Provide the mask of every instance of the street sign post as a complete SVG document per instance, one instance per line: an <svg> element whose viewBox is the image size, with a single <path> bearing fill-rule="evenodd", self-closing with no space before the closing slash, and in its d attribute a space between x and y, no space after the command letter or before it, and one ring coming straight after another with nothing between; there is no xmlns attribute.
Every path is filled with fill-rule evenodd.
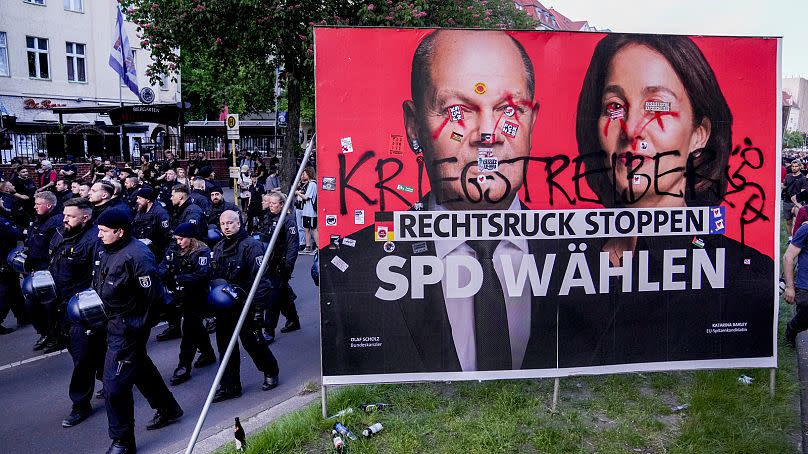
<svg viewBox="0 0 808 454"><path fill-rule="evenodd" d="M235 141L240 138L239 131L239 114L228 114L226 118L227 139L231 141L232 165L234 167L238 167ZM240 179L240 175L236 175L236 177L233 181L234 195L234 203L238 206L238 183ZM233 176L231 171L231 177Z"/></svg>

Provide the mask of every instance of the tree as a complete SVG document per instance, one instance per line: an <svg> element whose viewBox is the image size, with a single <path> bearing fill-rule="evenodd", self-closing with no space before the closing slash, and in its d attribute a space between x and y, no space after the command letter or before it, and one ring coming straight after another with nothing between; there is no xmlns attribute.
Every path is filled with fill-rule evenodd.
<svg viewBox="0 0 808 454"><path fill-rule="evenodd" d="M783 137L784 147L787 148L800 148L804 146L805 135L799 131L786 131Z"/></svg>
<svg viewBox="0 0 808 454"><path fill-rule="evenodd" d="M196 104L195 114L216 112L226 103L232 111L251 112L274 108L274 71L276 67L283 67L281 82L285 88L288 118L281 172L281 184L286 187L293 179L296 169L296 157L299 150L298 135L302 105L312 106L313 68L313 25L363 25L431 27L465 27L515 29L534 29L535 22L509 0L360 0L352 2L331 0L120 0L131 20L137 25L143 46L151 51L154 60L146 73L154 82L162 74L183 74L185 98Z"/></svg>

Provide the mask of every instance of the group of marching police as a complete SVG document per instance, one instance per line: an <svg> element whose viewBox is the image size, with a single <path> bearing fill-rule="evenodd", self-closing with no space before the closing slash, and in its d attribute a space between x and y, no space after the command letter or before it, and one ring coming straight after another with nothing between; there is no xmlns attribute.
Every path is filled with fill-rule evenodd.
<svg viewBox="0 0 808 454"><path fill-rule="evenodd" d="M133 386L137 386L156 414L146 426L148 430L163 428L180 418L184 413L149 356L146 348L151 328L164 319L169 326L157 336L157 340L181 338L178 363L170 380L172 386L189 381L193 369L217 363L209 332L214 332L219 358L223 357L274 230L281 229L264 274L260 277L248 317L238 337L258 369L264 374L262 389L269 390L278 385L279 365L270 349L281 312L287 320L280 332L286 333L301 329L289 281L297 258L299 238L294 214L286 217L283 225L277 225L286 199L282 192L255 190L262 211L251 217L252 225L245 225L246 217L235 204L225 201L222 188L214 184L211 168L198 162L185 181L177 181L179 162L169 157L168 162L148 166L119 168L94 162L87 179L70 178L61 171L50 185L43 184L52 178L53 166L45 160L35 168L16 166L9 181L0 181L0 255L7 258L0 268L0 323L13 310L19 324L32 323L39 337L33 348L48 353L67 348L74 362L68 393L73 407L61 426L74 427L90 416L96 380L103 382L97 396L105 399L111 445L107 453L135 453ZM238 342L214 396L213 403L241 396L241 391ZM3 334L12 331L0 324Z"/></svg>

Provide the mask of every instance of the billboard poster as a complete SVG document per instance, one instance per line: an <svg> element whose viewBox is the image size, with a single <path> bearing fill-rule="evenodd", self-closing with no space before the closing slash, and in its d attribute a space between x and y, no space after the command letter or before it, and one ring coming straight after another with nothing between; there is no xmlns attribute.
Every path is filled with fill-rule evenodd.
<svg viewBox="0 0 808 454"><path fill-rule="evenodd" d="M638 371L746 367L776 367L777 263L778 246L780 39L758 38L448 29L315 28L317 164L323 384L546 377Z"/></svg>

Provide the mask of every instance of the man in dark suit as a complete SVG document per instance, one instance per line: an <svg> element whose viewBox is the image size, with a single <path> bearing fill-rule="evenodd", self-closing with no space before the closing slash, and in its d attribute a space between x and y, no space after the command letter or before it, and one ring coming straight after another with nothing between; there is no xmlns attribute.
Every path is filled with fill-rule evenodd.
<svg viewBox="0 0 808 454"><path fill-rule="evenodd" d="M391 243L377 240L373 225L350 236L354 247L341 243L322 250L322 291L323 375L500 370L555 367L555 300L533 297L527 283L518 296L504 291L506 279L500 265L502 257L509 256L515 264L526 254L532 254L539 264L550 251L551 244L525 240L454 240ZM411 84L413 99L402 103L408 144L414 153L422 156L432 192L418 204L429 211L514 210L526 209L516 196L524 181L524 159L530 156L532 131L539 108L534 99L534 68L522 45L505 33L456 30L439 30L428 35L420 44L413 57ZM453 264L466 259L480 264L478 274L461 271L450 277ZM405 294L394 294L402 280L409 280ZM497 171L480 165L485 158Z"/></svg>

